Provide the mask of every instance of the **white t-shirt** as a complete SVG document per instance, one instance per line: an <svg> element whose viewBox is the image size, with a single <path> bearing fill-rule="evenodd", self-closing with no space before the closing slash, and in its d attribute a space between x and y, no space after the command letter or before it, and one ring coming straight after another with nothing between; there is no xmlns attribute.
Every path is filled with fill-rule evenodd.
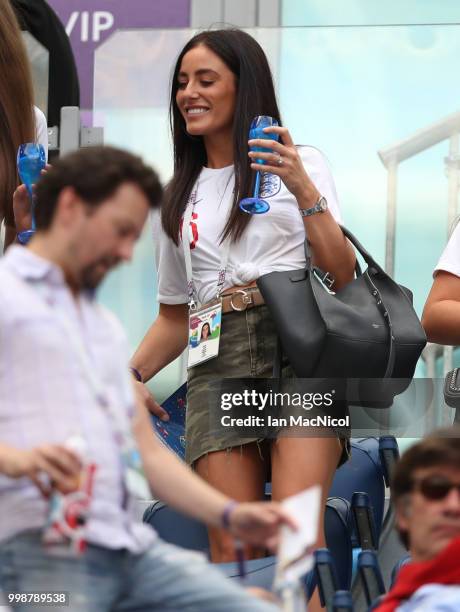
<svg viewBox="0 0 460 612"><path fill-rule="evenodd" d="M304 244L305 230L296 200L278 176L266 173L262 178L260 194L271 205L267 214L254 215L239 242L231 244L224 289L237 285L244 285L269 272L303 268L305 264ZM208 302L215 297L222 252L221 235L227 221L232 203L234 183L233 165L220 169L203 168L193 192L197 187L196 202L189 230L194 283L200 304ZM182 244L178 248L162 229L159 213L154 213L153 221L158 273L158 302L168 304L188 303L187 282ZM341 218L334 182L325 158L319 150L308 146L300 146L298 150L307 173L320 193L326 198L332 215L340 224Z"/></svg>
<svg viewBox="0 0 460 612"><path fill-rule="evenodd" d="M445 248L435 269L435 273L439 270L446 271L460 277L460 223L457 224Z"/></svg>
<svg viewBox="0 0 460 612"><path fill-rule="evenodd" d="M37 142L43 146L46 154L46 158L48 158L48 134L47 121L45 116L41 110L38 107L34 106L35 117L36 127L36 136Z"/></svg>

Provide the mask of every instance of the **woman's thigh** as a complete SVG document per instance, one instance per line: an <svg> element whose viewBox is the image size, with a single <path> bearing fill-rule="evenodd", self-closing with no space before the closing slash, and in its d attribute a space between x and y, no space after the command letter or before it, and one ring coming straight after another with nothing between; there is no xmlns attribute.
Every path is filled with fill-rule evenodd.
<svg viewBox="0 0 460 612"><path fill-rule="evenodd" d="M324 509L329 491L343 449L341 440L333 436L329 437L306 438L294 437L281 437L272 443L271 450L272 490L272 496L274 500L281 500L316 484L322 485L322 508ZM320 534L319 541L323 541L323 511L321 515Z"/></svg>
<svg viewBox="0 0 460 612"><path fill-rule="evenodd" d="M196 461L194 466L197 473L214 487L240 501L250 501L259 500L263 497L265 480L267 476L267 467L263 443L253 442L221 451L208 453Z"/></svg>
<svg viewBox="0 0 460 612"><path fill-rule="evenodd" d="M238 501L259 501L263 498L265 484L267 476L267 463L264 456L264 446L256 442L252 442L222 451L211 452L199 458L194 465L196 472L211 485L230 497ZM214 561L229 561L234 559L234 544L233 539L225 530L210 527L209 532L210 539L211 557ZM261 556L256 549L248 549L247 554L251 557Z"/></svg>

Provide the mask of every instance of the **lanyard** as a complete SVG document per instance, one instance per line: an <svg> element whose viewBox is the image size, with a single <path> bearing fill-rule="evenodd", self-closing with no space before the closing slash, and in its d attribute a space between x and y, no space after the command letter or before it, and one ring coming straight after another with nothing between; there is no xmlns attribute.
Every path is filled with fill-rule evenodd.
<svg viewBox="0 0 460 612"><path fill-rule="evenodd" d="M199 185L199 178L196 186L191 194L183 217L182 234L182 244L186 271L189 306L190 310L196 310L196 301L198 301L195 285L193 279L193 274L189 236L189 228L196 205ZM230 237L226 237L221 246L221 259L217 277L216 290L216 299L219 299L224 286L230 249ZM219 207L222 202L234 173L232 172L227 182L219 203Z"/></svg>
<svg viewBox="0 0 460 612"><path fill-rule="evenodd" d="M141 466L141 460L134 440L129 421L125 413L121 410L116 410L112 403L106 400L103 383L96 374L94 368L90 362L88 352L81 338L66 316L57 310L54 314L66 333L66 340L72 347L75 355L79 361L82 372L88 383L99 405L109 417L111 422L115 441L120 449L125 469L125 480L126 478L126 468L132 467L139 470ZM34 285L39 293L45 296L47 287L44 283Z"/></svg>

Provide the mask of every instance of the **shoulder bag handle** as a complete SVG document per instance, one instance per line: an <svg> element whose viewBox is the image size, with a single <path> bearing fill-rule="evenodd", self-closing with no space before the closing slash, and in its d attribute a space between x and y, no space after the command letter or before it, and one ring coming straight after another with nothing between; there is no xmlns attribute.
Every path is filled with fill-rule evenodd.
<svg viewBox="0 0 460 612"><path fill-rule="evenodd" d="M385 274L380 265L376 262L372 256L351 232L343 226L339 225L344 235L352 244L361 255L369 267L373 268L376 272ZM311 270L311 249L307 239L305 237L304 246L307 270ZM361 275L361 268L358 262L356 262L356 270L357 276Z"/></svg>
<svg viewBox="0 0 460 612"><path fill-rule="evenodd" d="M389 335L389 348L387 366L383 378L387 378L391 377L395 363L396 349L392 323L390 315L377 288L372 281L370 275L366 274L365 279L371 293L375 299L377 306L381 312L387 324ZM354 235L348 229L341 225L339 226L344 235L352 244L364 259L373 274L380 273L386 276L386 273ZM275 360L273 370L273 377L281 377L282 346L278 338L277 347L275 353ZM307 270L311 270L311 250L306 236L304 243ZM355 270L356 277L363 275L358 261L356 259Z"/></svg>

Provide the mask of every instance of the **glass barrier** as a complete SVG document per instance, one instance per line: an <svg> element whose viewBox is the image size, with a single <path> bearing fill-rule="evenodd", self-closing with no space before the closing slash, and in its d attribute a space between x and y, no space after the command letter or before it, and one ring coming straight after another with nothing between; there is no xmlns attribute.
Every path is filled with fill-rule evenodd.
<svg viewBox="0 0 460 612"><path fill-rule="evenodd" d="M281 25L286 26L347 26L441 24L460 22L460 6L457 0L444 0L440 2L427 2L423 0L387 0L383 2L379 0L329 0L325 2L318 0L282 0L281 5Z"/></svg>
<svg viewBox="0 0 460 612"><path fill-rule="evenodd" d="M49 51L28 32L23 32L23 38L31 68L33 84L35 105L41 109L46 117L48 113L49 66Z"/></svg>
<svg viewBox="0 0 460 612"><path fill-rule="evenodd" d="M329 161L336 183L345 224L381 264L393 267L396 280L413 291L416 310L420 314L431 284L431 275L446 242L448 232L457 213L459 108L460 81L455 78L460 47L460 25L418 25L412 26L273 28L247 30L263 45L273 69L283 120L297 143L314 145L323 151ZM142 155L158 170L164 182L172 172L172 152L168 128L168 98L170 74L177 54L195 31L181 30L139 30L117 32L96 51L94 95L95 124L104 126L106 143L122 146ZM153 237L148 227L131 264L111 275L101 293L101 300L117 313L128 331L133 350L157 313L156 282L153 258ZM151 387L160 399L176 388L183 378L184 368L177 362L156 378ZM446 419L434 406L427 429ZM394 214L395 239L387 241L387 218ZM431 366L433 376L442 376L442 365L434 354ZM427 375L426 365L421 361L417 369L417 376Z"/></svg>

